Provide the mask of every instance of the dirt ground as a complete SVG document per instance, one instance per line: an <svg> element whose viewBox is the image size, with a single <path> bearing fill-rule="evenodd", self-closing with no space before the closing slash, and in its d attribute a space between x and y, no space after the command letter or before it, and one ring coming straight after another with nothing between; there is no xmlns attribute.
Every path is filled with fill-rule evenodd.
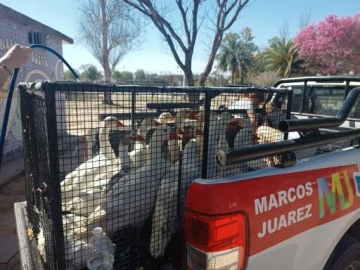
<svg viewBox="0 0 360 270"><path fill-rule="evenodd" d="M16 230L14 210L14 202L20 202L25 201L25 175L21 174L20 176L12 179L7 183L0 187L0 218L1 222L0 231L0 235L16 235Z"/></svg>

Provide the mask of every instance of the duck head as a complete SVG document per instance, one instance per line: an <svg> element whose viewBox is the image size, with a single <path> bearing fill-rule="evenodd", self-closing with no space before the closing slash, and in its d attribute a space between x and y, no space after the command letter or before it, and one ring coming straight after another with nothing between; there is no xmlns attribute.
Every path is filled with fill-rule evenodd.
<svg viewBox="0 0 360 270"><path fill-rule="evenodd" d="M113 116L109 116L105 118L102 123L102 126L111 129L117 129L124 128L125 126L124 124L115 117Z"/></svg>
<svg viewBox="0 0 360 270"><path fill-rule="evenodd" d="M171 140L176 140L180 138L177 133L176 130L177 129L166 124L163 124L158 127L153 134L151 140L155 139L157 141L163 141L163 142Z"/></svg>
<svg viewBox="0 0 360 270"><path fill-rule="evenodd" d="M175 121L175 117L169 112L165 112L161 113L157 121L156 119L155 121L161 124L165 124L166 123Z"/></svg>

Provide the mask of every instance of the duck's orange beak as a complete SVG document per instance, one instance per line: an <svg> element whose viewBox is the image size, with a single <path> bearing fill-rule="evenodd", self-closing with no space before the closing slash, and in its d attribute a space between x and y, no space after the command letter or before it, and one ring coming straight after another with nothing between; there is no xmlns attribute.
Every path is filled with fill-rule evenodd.
<svg viewBox="0 0 360 270"><path fill-rule="evenodd" d="M177 140L181 139L177 133L175 129L172 129L170 133L170 137L169 140Z"/></svg>
<svg viewBox="0 0 360 270"><path fill-rule="evenodd" d="M138 134L137 135L135 141L139 142L143 142L147 140L142 136Z"/></svg>
<svg viewBox="0 0 360 270"><path fill-rule="evenodd" d="M228 130L228 131L236 129L238 127L240 127L240 120L236 119L233 120L227 124L227 126L226 130Z"/></svg>
<svg viewBox="0 0 360 270"><path fill-rule="evenodd" d="M196 132L196 136L203 136L204 134L201 130L197 129Z"/></svg>
<svg viewBox="0 0 360 270"><path fill-rule="evenodd" d="M153 120L153 124L157 127L161 125L161 123L156 120Z"/></svg>
<svg viewBox="0 0 360 270"><path fill-rule="evenodd" d="M189 119L195 120L199 120L198 119L197 115L195 111L191 111L189 117Z"/></svg>
<svg viewBox="0 0 360 270"><path fill-rule="evenodd" d="M201 122L205 122L205 116L199 116L197 115L196 117L197 121Z"/></svg>
<svg viewBox="0 0 360 270"><path fill-rule="evenodd" d="M117 123L117 127L125 127L125 126L122 122L118 120Z"/></svg>

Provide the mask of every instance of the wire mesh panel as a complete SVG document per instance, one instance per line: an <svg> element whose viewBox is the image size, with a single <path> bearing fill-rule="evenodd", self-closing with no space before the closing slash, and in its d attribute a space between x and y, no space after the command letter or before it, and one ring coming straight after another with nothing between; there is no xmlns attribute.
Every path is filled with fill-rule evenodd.
<svg viewBox="0 0 360 270"><path fill-rule="evenodd" d="M50 269L81 269L86 267L86 251L93 228L101 226L115 245L114 269L158 269L170 263L175 270L183 267L183 242L182 231L183 209L188 186L197 178L218 179L272 166L276 163L272 157L253 160L226 167L219 166L215 156L219 149L237 148L286 139L276 128L280 120L289 117L289 92L281 90L231 87L225 88L176 88L133 86L121 86L58 82L48 83L20 84L21 96L28 211L43 262ZM113 105L103 104L104 92L111 92Z"/></svg>

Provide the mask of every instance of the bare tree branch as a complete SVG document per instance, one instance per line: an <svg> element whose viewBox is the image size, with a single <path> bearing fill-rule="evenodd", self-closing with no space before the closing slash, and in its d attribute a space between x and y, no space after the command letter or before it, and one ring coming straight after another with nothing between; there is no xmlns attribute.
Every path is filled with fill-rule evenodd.
<svg viewBox="0 0 360 270"><path fill-rule="evenodd" d="M228 0L224 0L222 1L217 1L219 9L217 19L217 23L216 32L212 44L211 52L210 53L207 64L204 71L200 77L199 84L204 85L206 80L212 69L216 54L221 44L224 32L228 30L233 24L236 20L240 12L247 4L249 0L242 1L240 0L234 0L227 10L227 7ZM229 21L226 24L226 18L231 14L230 12L236 7Z"/></svg>
<svg viewBox="0 0 360 270"><path fill-rule="evenodd" d="M112 73L117 65L125 54L138 44L139 38L141 34L141 20L135 16L130 7L121 1L115 0L82 0L79 6L80 16L78 25L79 27L79 33L81 40L87 47L93 55L100 63L104 70L105 81L109 81Z"/></svg>
<svg viewBox="0 0 360 270"><path fill-rule="evenodd" d="M310 24L311 18L311 10L307 10L309 11L302 13L299 19L299 28L300 30L305 28Z"/></svg>
<svg viewBox="0 0 360 270"><path fill-rule="evenodd" d="M282 23L279 28L279 35L280 39L288 40L290 37L289 27L289 23L288 19L284 19Z"/></svg>
<svg viewBox="0 0 360 270"><path fill-rule="evenodd" d="M200 9L206 9L206 5L210 5L207 1L197 0L177 0L162 2L162 10L159 6L155 6L161 1L149 0L122 0L127 4L137 10L153 22L154 26L158 29L165 39L173 55L176 62L184 72L188 85L194 85L194 81L192 67L192 60L198 35L205 18L200 19L200 26L199 23ZM212 41L211 50L206 67L200 78L199 84L204 85L207 78L211 71L214 61L216 53L221 43L224 32L230 28L236 20L240 12L247 4L250 0L216 0L217 5L215 31ZM176 18L173 13L176 9L181 18L183 32L179 33L171 22ZM165 9L173 11L165 15ZM180 52L184 57L182 60L180 57ZM191 14L189 11L191 6Z"/></svg>
<svg viewBox="0 0 360 270"><path fill-rule="evenodd" d="M190 37L190 33L187 21L187 10L185 11L182 5L182 0L176 0L176 2L181 13L184 26L185 34L187 39L187 43L190 44L191 40Z"/></svg>

